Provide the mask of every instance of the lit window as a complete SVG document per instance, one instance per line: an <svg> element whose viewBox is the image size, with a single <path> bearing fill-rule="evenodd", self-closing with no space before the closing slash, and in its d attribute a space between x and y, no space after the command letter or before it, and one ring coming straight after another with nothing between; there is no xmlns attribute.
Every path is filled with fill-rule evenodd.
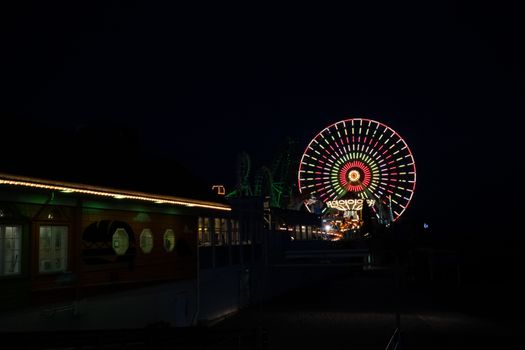
<svg viewBox="0 0 525 350"><path fill-rule="evenodd" d="M68 251L67 247L68 243L68 226L40 226L39 233L39 272L44 273L65 271L67 267L67 257Z"/></svg>
<svg viewBox="0 0 525 350"><path fill-rule="evenodd" d="M164 247L167 252L172 252L175 246L175 235L172 229L167 229L164 234Z"/></svg>
<svg viewBox="0 0 525 350"><path fill-rule="evenodd" d="M0 225L0 275L12 275L20 273L21 247L21 226L6 226Z"/></svg>
<svg viewBox="0 0 525 350"><path fill-rule="evenodd" d="M221 234L221 220L220 218L216 218L213 220L214 224L214 244L217 245L222 245L223 243L223 238Z"/></svg>
<svg viewBox="0 0 525 350"><path fill-rule="evenodd" d="M214 223L213 219L199 217L198 220L198 231L199 245L202 246L210 246L212 242L211 240L212 238L212 233L213 229L209 226ZM215 237L217 243L217 236L216 238Z"/></svg>
<svg viewBox="0 0 525 350"><path fill-rule="evenodd" d="M203 232L204 228L203 219L204 218L200 217L198 219L198 241L199 245L203 245L204 241Z"/></svg>
<svg viewBox="0 0 525 350"><path fill-rule="evenodd" d="M113 249L117 255L123 255L125 254L129 247L129 237L125 229L121 228L117 228L115 232L112 237L112 245Z"/></svg>
<svg viewBox="0 0 525 350"><path fill-rule="evenodd" d="M204 218L204 236L203 234L204 240L203 238L204 245L211 245L211 241L210 222L210 218Z"/></svg>
<svg viewBox="0 0 525 350"><path fill-rule="evenodd" d="M228 234L228 223L227 219L221 219L221 234L223 238L224 244L230 244L230 238Z"/></svg>
<svg viewBox="0 0 525 350"><path fill-rule="evenodd" d="M235 220L232 220L230 221L231 225L231 230L232 240L232 244L237 245L240 243L239 230L239 222Z"/></svg>
<svg viewBox="0 0 525 350"><path fill-rule="evenodd" d="M199 218L198 224L199 226L199 241L200 245L204 246L208 246L211 245L210 219L208 218Z"/></svg>
<svg viewBox="0 0 525 350"><path fill-rule="evenodd" d="M153 235L151 231L152 230L145 228L140 235L140 247L143 252L147 254L151 252L153 247Z"/></svg>

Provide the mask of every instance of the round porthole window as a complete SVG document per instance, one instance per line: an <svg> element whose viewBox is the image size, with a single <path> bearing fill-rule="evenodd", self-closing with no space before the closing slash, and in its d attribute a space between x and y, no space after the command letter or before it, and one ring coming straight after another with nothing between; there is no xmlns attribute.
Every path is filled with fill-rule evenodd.
<svg viewBox="0 0 525 350"><path fill-rule="evenodd" d="M124 255L128 249L129 247L129 237L125 229L121 228L117 228L115 232L112 237L112 246L114 250L117 255Z"/></svg>
<svg viewBox="0 0 525 350"><path fill-rule="evenodd" d="M164 234L164 247L167 252L172 252L175 247L175 235L173 230L171 229L167 229Z"/></svg>
<svg viewBox="0 0 525 350"><path fill-rule="evenodd" d="M153 235L151 231L151 230L146 228L141 232L140 237L140 247L142 251L146 254L150 253L152 251L153 245Z"/></svg>

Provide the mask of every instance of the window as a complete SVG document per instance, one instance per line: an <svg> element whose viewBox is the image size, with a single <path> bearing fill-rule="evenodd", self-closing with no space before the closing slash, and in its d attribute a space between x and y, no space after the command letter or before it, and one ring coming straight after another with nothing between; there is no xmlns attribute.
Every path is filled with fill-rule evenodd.
<svg viewBox="0 0 525 350"><path fill-rule="evenodd" d="M172 252L175 246L175 235L172 229L167 229L164 234L164 247L167 252Z"/></svg>
<svg viewBox="0 0 525 350"><path fill-rule="evenodd" d="M135 235L134 231L129 224L123 221L113 220L101 220L92 222L84 229L80 246L80 250L81 258L85 264L94 265L127 262L131 264L136 258L137 252L137 246L140 246L139 234Z"/></svg>
<svg viewBox="0 0 525 350"><path fill-rule="evenodd" d="M152 251L153 245L153 236L151 230L146 228L147 229L144 229L140 235L140 247L142 251L146 254L150 253Z"/></svg>
<svg viewBox="0 0 525 350"><path fill-rule="evenodd" d="M231 234L232 238L231 239L232 244L237 245L240 243L239 230L239 222L236 220L232 220L230 221L231 225Z"/></svg>
<svg viewBox="0 0 525 350"><path fill-rule="evenodd" d="M221 234L221 219L219 218L214 218L213 223L214 221L214 244L217 245L222 245L223 243L223 238Z"/></svg>
<svg viewBox="0 0 525 350"><path fill-rule="evenodd" d="M204 237L203 241L204 245L211 245L211 240L210 223L210 219L208 218L204 218L204 225L203 230L204 228L204 233L203 237Z"/></svg>
<svg viewBox="0 0 525 350"><path fill-rule="evenodd" d="M198 241L199 245L203 245L204 240L203 233L203 228L204 230L203 223L203 219L204 218L200 217L198 219Z"/></svg>
<svg viewBox="0 0 525 350"><path fill-rule="evenodd" d="M68 241L68 226L40 226L39 231L39 272L44 273L65 271L67 267Z"/></svg>
<svg viewBox="0 0 525 350"><path fill-rule="evenodd" d="M207 246L211 245L211 240L209 226L210 223L209 218L205 218L199 217L198 222L198 227L199 245L202 245Z"/></svg>
<svg viewBox="0 0 525 350"><path fill-rule="evenodd" d="M113 249L117 255L124 255L128 249L129 247L129 238L128 234L124 228L117 228L114 233L112 237L112 245Z"/></svg>
<svg viewBox="0 0 525 350"><path fill-rule="evenodd" d="M227 219L221 219L221 234L223 238L224 244L230 244L230 238L228 232L228 223Z"/></svg>
<svg viewBox="0 0 525 350"><path fill-rule="evenodd" d="M0 225L0 276L5 275L12 275L20 273L21 247L21 226L8 226Z"/></svg>

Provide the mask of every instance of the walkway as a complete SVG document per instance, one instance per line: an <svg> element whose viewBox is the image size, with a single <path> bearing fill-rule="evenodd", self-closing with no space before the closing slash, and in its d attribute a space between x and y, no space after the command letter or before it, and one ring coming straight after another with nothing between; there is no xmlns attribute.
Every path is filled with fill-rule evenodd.
<svg viewBox="0 0 525 350"><path fill-rule="evenodd" d="M388 272L371 272L342 278L295 291L279 298L244 310L215 325L214 329L264 329L267 333L267 342L264 346L269 349L384 349L396 326L395 308L397 300L393 281ZM401 302L401 326L404 336L405 349L500 349L513 344L512 348L523 348L524 322L495 320L494 318L469 315L458 304L454 294L465 292L448 286L446 291L418 289L404 290Z"/></svg>

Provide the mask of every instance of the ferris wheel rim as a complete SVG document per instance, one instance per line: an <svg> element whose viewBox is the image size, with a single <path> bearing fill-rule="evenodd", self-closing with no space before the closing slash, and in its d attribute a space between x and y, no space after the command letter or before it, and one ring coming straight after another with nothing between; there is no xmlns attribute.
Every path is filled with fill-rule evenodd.
<svg viewBox="0 0 525 350"><path fill-rule="evenodd" d="M332 123L324 128L315 135L308 144L302 154L297 175L297 182L299 193L303 194L308 191L303 191L303 187L301 184L301 174L303 170L304 159L310 149L313 150L312 146L320 137L324 138L323 133L328 132L335 128L338 132L337 125L342 124L346 128L348 123L353 123L358 122L364 123L368 122L368 127L372 125L373 123L377 125L376 130L380 127L384 128L383 132L388 131L393 133L390 137L394 136L399 140L395 143L401 141L403 145L402 151L406 148L406 150L411 161L410 166L412 166L413 171L409 173L413 176L411 188L403 189L409 193L408 198L403 197L406 201L406 206L399 205L402 209L392 221L395 221L401 217L408 207L414 196L417 180L417 170L413 152L408 145L403 137L394 129L382 122L368 118L357 117L355 118L348 118ZM387 196L390 201L391 199L391 195ZM339 135L339 139L341 139L341 135ZM379 198L375 193L373 194Z"/></svg>

